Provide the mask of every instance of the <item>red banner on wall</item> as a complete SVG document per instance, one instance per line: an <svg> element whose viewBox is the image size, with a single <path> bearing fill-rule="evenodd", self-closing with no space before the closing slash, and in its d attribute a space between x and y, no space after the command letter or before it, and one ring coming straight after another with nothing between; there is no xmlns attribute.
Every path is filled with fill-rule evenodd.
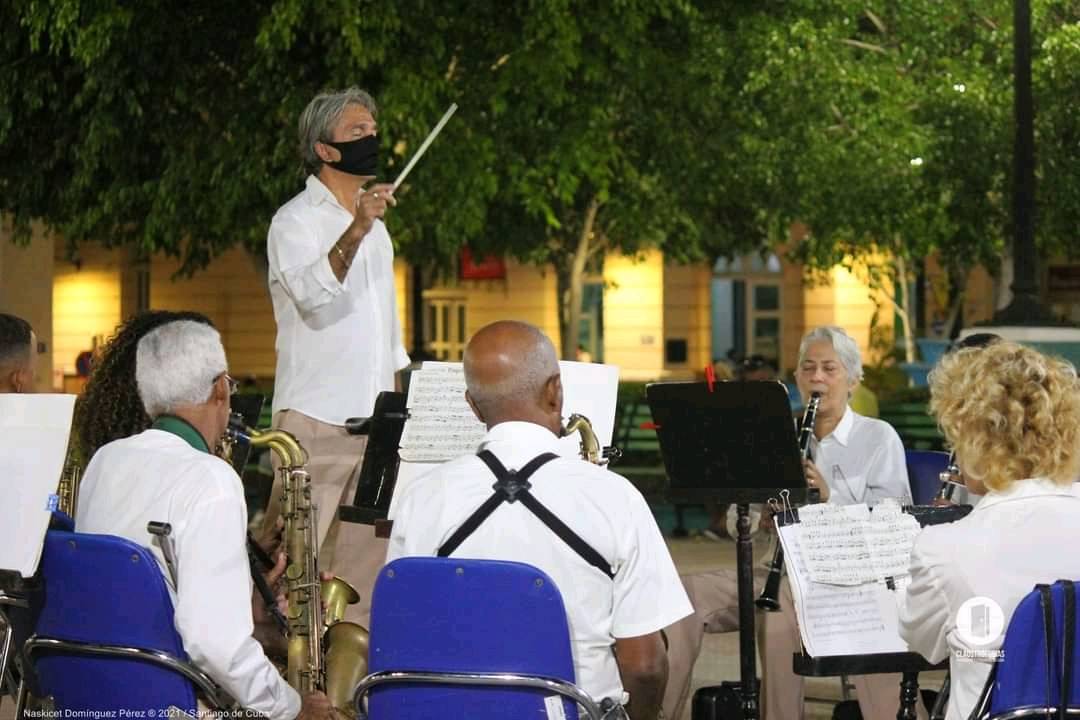
<svg viewBox="0 0 1080 720"><path fill-rule="evenodd" d="M497 256L485 256L481 258L475 258L468 246L461 249L460 260L460 279L504 279L506 275L506 269L504 260Z"/></svg>

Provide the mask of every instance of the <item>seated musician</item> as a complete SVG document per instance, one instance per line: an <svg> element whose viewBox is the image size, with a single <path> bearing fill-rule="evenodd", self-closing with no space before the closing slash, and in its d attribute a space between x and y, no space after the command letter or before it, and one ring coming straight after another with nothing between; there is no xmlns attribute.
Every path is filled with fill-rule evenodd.
<svg viewBox="0 0 1080 720"><path fill-rule="evenodd" d="M492 494L494 472L478 455L469 455L442 465L410 485L400 497L387 558L435 555L520 561L538 567L553 577L563 596L570 625L577 684L596 699L625 703L624 690L630 694L627 710L633 720L656 719L667 676L667 662L660 629L692 612L666 545L648 507L639 492L621 476L576 458L558 457L540 466L529 478L531 494L592 550L581 554L521 503L501 504L470 534L459 538L458 530ZM563 393L556 353L551 341L535 327L521 322L497 322L482 329L469 341L464 358L468 403L489 430L481 445L506 469L520 470L540 454L557 451L562 422Z"/></svg>
<svg viewBox="0 0 1080 720"><path fill-rule="evenodd" d="M18 393L33 392L35 377L35 336L30 324L21 318L10 314L0 313L0 393Z"/></svg>
<svg viewBox="0 0 1080 720"><path fill-rule="evenodd" d="M1071 488L1080 467L1080 382L1072 365L1017 344L999 341L982 348L961 349L945 356L930 375L931 409L955 453L968 489L984 496L970 515L954 523L925 528L917 538L912 554L911 581L900 615L900 632L911 648L934 662L950 657L951 688L947 718L968 718L984 685L1002 638L975 645L958 627L958 615L965 602L979 596L999 605L1007 625L1020 600L1038 583L1051 583L1060 578L1080 579L1080 556L1070 550L1080 544L1080 501Z"/></svg>
<svg viewBox="0 0 1080 720"><path fill-rule="evenodd" d="M147 334L138 342L135 373L137 389L153 425L142 433L105 444L95 453L84 474L79 494L77 531L117 535L148 547L159 561L173 597L177 630L192 661L229 692L241 705L276 720L331 717L331 710L324 694L300 696L289 687L253 637L252 589L245 543L247 516L241 482L231 466L210 452L227 427L232 382L218 331L205 323L183 320L166 323ZM146 530L149 520L171 523L176 550L176 583L171 582L161 549Z"/></svg>
<svg viewBox="0 0 1080 720"><path fill-rule="evenodd" d="M800 344L795 380L805 403L814 391L822 394L810 443L811 458L804 465L808 485L819 490L822 501L838 504L866 503L872 506L884 498L897 498L903 503L911 503L904 448L895 430L883 421L858 415L849 405L851 393L864 376L858 344L840 327L823 326L806 333ZM757 627L762 669L762 717L766 720L793 720L803 717L804 680L793 672L792 656L802 650L790 589L785 581L779 586L780 611L759 613ZM725 615L731 620L722 629L732 629L735 573L723 571L683 577L695 608L695 615L668 629L672 667L680 670L671 677L664 702L666 716L677 718L688 696L691 671L709 619ZM863 717L872 720L897 717L900 674L881 675L852 676Z"/></svg>

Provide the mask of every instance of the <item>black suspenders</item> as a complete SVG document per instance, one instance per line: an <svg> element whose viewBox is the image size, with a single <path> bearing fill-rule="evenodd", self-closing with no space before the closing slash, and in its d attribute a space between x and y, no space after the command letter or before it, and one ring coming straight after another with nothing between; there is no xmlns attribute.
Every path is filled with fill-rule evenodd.
<svg viewBox="0 0 1080 720"><path fill-rule="evenodd" d="M523 505L583 559L613 580L614 574L610 565L598 552L559 519L529 492L531 485L528 480L539 468L558 457L553 453L545 453L532 459L518 471L507 470L490 451L484 450L477 454L497 478L493 488L495 492L456 530L438 550L438 557L447 557L455 551L503 502L512 503L520 500Z"/></svg>

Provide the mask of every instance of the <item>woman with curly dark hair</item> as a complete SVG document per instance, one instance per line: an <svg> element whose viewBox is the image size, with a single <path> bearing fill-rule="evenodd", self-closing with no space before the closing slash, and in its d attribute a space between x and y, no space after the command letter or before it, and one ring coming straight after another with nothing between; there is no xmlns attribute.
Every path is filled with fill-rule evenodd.
<svg viewBox="0 0 1080 720"><path fill-rule="evenodd" d="M213 326L207 317L197 312L151 310L138 313L120 325L104 347L99 359L95 362L88 382L76 405L74 418L75 436L78 442L81 464L85 465L100 446L114 440L140 433L151 425L139 395L135 380L136 351L139 340L150 331L166 323L176 320L192 320Z"/></svg>

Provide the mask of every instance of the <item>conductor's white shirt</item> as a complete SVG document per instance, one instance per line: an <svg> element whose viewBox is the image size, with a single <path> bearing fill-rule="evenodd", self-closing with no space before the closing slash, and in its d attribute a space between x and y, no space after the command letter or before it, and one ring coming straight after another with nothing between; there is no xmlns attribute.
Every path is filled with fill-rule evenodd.
<svg viewBox="0 0 1080 720"><path fill-rule="evenodd" d="M912 552L911 579L900 613L900 633L911 649L935 663L950 658L951 687L947 719L961 720L970 716L992 666L989 654L1001 648L1003 637L966 637L986 642L979 645L968 641L958 629L959 614L964 603L979 596L997 603L1004 615L1006 627L1019 602L1039 583L1052 583L1059 578L1080 579L1080 555L1073 550L1080 545L1080 501L1071 484L1060 487L1045 479L1029 479L1018 482L1005 492L988 492L968 516L953 523L928 527L920 532Z"/></svg>
<svg viewBox="0 0 1080 720"><path fill-rule="evenodd" d="M893 498L910 505L911 495L903 444L893 427L884 421L863 416L847 407L840 421L831 433L820 440L815 437L811 439L812 460L829 486L831 504L846 505L861 503L873 506L885 498Z"/></svg>
<svg viewBox="0 0 1080 720"><path fill-rule="evenodd" d="M319 179L309 175L305 189L280 208L272 220L268 236L269 286L277 328L276 347L277 358L272 412L291 409L328 424L343 425L347 418L371 415L378 392L394 390L394 373L410 364L402 342L395 292L392 242L383 222L377 219L360 244L343 282L337 281L327 255L354 219Z"/></svg>
<svg viewBox="0 0 1080 720"><path fill-rule="evenodd" d="M536 566L551 576L560 590L568 615L577 683L596 699L611 698L619 702L623 689L611 646L615 638L628 638L656 632L694 612L658 527L641 494L624 477L576 458L561 457L544 465L531 478L531 494L606 559L615 573L614 580L585 561L520 503L500 505L454 552L453 557L520 561ZM442 465L408 485L397 508L387 558L388 562L402 556L431 556L476 509L492 495L495 478L486 465L473 454ZM505 422L494 427L486 435L480 448L490 450L508 470L518 469L543 452L558 452L557 438L545 427L525 422Z"/></svg>
<svg viewBox="0 0 1080 720"><path fill-rule="evenodd" d="M112 442L96 451L80 483L76 528L80 532L116 535L152 549L173 596L175 625L191 661L227 690L242 706L268 716L272 720L291 720L300 712L300 698L266 657L260 644L252 637L252 585L246 549L247 510L240 478L224 460L195 448L176 434L153 428L137 435ZM161 549L146 530L149 520L171 523L178 571L178 588L173 587Z"/></svg>

